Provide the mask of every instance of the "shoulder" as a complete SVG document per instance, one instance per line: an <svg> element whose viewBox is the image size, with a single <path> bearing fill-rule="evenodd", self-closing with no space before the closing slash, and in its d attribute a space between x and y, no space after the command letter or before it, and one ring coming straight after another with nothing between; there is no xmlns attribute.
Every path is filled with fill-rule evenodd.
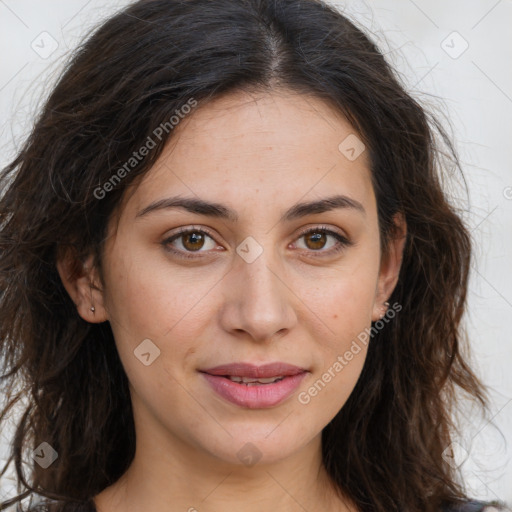
<svg viewBox="0 0 512 512"><path fill-rule="evenodd" d="M73 502L51 501L43 501L29 508L27 512L97 512L92 500L84 502Z"/></svg>
<svg viewBox="0 0 512 512"><path fill-rule="evenodd" d="M458 504L454 504L444 507L441 512L512 512L505 504L498 504L475 500L470 500L463 503Z"/></svg>

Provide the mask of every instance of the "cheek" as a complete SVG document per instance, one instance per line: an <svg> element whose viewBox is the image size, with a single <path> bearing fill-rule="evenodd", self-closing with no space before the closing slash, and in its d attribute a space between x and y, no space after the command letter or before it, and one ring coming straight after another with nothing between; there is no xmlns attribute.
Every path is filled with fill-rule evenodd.
<svg viewBox="0 0 512 512"><path fill-rule="evenodd" d="M327 280L323 287L316 286L307 303L311 310L320 312L320 317L324 325L322 335L311 333L311 338L316 341L315 351L320 350L321 355L304 393L299 399L300 403L316 403L325 413L325 417L334 416L345 403L353 389L360 375L366 358L374 299L378 275L378 253L369 250L362 254L354 254L343 269Z"/></svg>
<svg viewBox="0 0 512 512"><path fill-rule="evenodd" d="M361 275L357 273L342 280L336 288L336 296L324 307L332 326L333 338L346 342L356 336L361 330L370 325L375 293L376 281L375 276L370 271L365 274Z"/></svg>
<svg viewBox="0 0 512 512"><path fill-rule="evenodd" d="M190 269L178 270L162 263L156 258L150 262L137 258L136 254L129 258L121 256L121 250L111 256L116 265L109 268L107 283L109 293L107 299L110 321L119 355L128 377L134 388L149 394L167 392L175 379L181 380L186 367L186 361L192 357L205 322L214 315L214 308L209 306L208 291L216 284L214 280L197 275L192 278ZM144 357L146 362L153 361L146 367L144 363ZM141 357L149 352L149 356Z"/></svg>
<svg viewBox="0 0 512 512"><path fill-rule="evenodd" d="M167 337L175 337L179 332L180 338L193 337L195 327L199 325L199 316L204 316L203 309L208 291L214 286L216 279L213 273L207 274L184 267L180 268L170 264L160 252L155 250L155 256L140 255L136 252L123 257L121 248L111 259L116 262L116 266L110 269L108 284L109 291L107 307L115 322L131 333L130 337L136 339L152 338L161 340Z"/></svg>
<svg viewBox="0 0 512 512"><path fill-rule="evenodd" d="M355 337L367 327L371 326L371 319L378 279L378 268L379 264L378 247L364 248L361 244L361 249L352 253L336 270L316 281L315 286L311 287L311 282L307 279L303 280L301 293L304 301L323 323L324 340L328 351L341 350ZM313 340L316 335L311 332Z"/></svg>

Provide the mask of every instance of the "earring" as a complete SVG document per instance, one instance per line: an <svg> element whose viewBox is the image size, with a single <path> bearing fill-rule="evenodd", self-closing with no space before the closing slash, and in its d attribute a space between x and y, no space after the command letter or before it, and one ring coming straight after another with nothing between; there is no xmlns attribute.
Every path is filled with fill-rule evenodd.
<svg viewBox="0 0 512 512"><path fill-rule="evenodd" d="M384 317L390 304L387 301L383 303L384 306L382 314L380 316L381 320Z"/></svg>
<svg viewBox="0 0 512 512"><path fill-rule="evenodd" d="M93 305L90 307L90 311L94 313L95 311L95 307ZM92 303L92 284L90 284L91 301Z"/></svg>

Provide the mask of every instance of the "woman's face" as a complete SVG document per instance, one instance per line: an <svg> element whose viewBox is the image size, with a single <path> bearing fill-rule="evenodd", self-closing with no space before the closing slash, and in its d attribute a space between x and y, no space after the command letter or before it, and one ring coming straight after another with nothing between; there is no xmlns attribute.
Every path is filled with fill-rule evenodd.
<svg viewBox="0 0 512 512"><path fill-rule="evenodd" d="M254 95L238 92L205 104L182 121L163 154L122 206L116 233L113 220L105 249L103 295L94 290L92 298L96 313L89 312L90 303L78 309L89 322L109 319L121 359L130 383L138 442L184 448L191 456L210 455L229 463L273 462L292 455L312 443L346 402L360 374L367 353L363 332L383 314L382 303L389 298L399 271L401 245L381 264L376 202L371 183L368 153L355 137L353 128L327 105L314 97L281 93ZM266 382L242 383L242 378L267 378ZM188 200L188 208L170 204L178 200ZM275 377L284 377L274 384L268 381Z"/></svg>

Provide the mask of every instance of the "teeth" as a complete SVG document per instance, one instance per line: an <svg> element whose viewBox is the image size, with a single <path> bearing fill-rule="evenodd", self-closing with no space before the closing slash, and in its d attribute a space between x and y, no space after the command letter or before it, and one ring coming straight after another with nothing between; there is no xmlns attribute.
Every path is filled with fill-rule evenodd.
<svg viewBox="0 0 512 512"><path fill-rule="evenodd" d="M279 377L262 378L258 379L259 382L265 384L269 383L274 382L283 378L282 376L277 376Z"/></svg>
<svg viewBox="0 0 512 512"><path fill-rule="evenodd" d="M228 376L228 378L234 382L241 383L245 383L243 384L250 385L267 384L275 382L284 378L283 376L279 376L267 378L255 378L235 376Z"/></svg>

